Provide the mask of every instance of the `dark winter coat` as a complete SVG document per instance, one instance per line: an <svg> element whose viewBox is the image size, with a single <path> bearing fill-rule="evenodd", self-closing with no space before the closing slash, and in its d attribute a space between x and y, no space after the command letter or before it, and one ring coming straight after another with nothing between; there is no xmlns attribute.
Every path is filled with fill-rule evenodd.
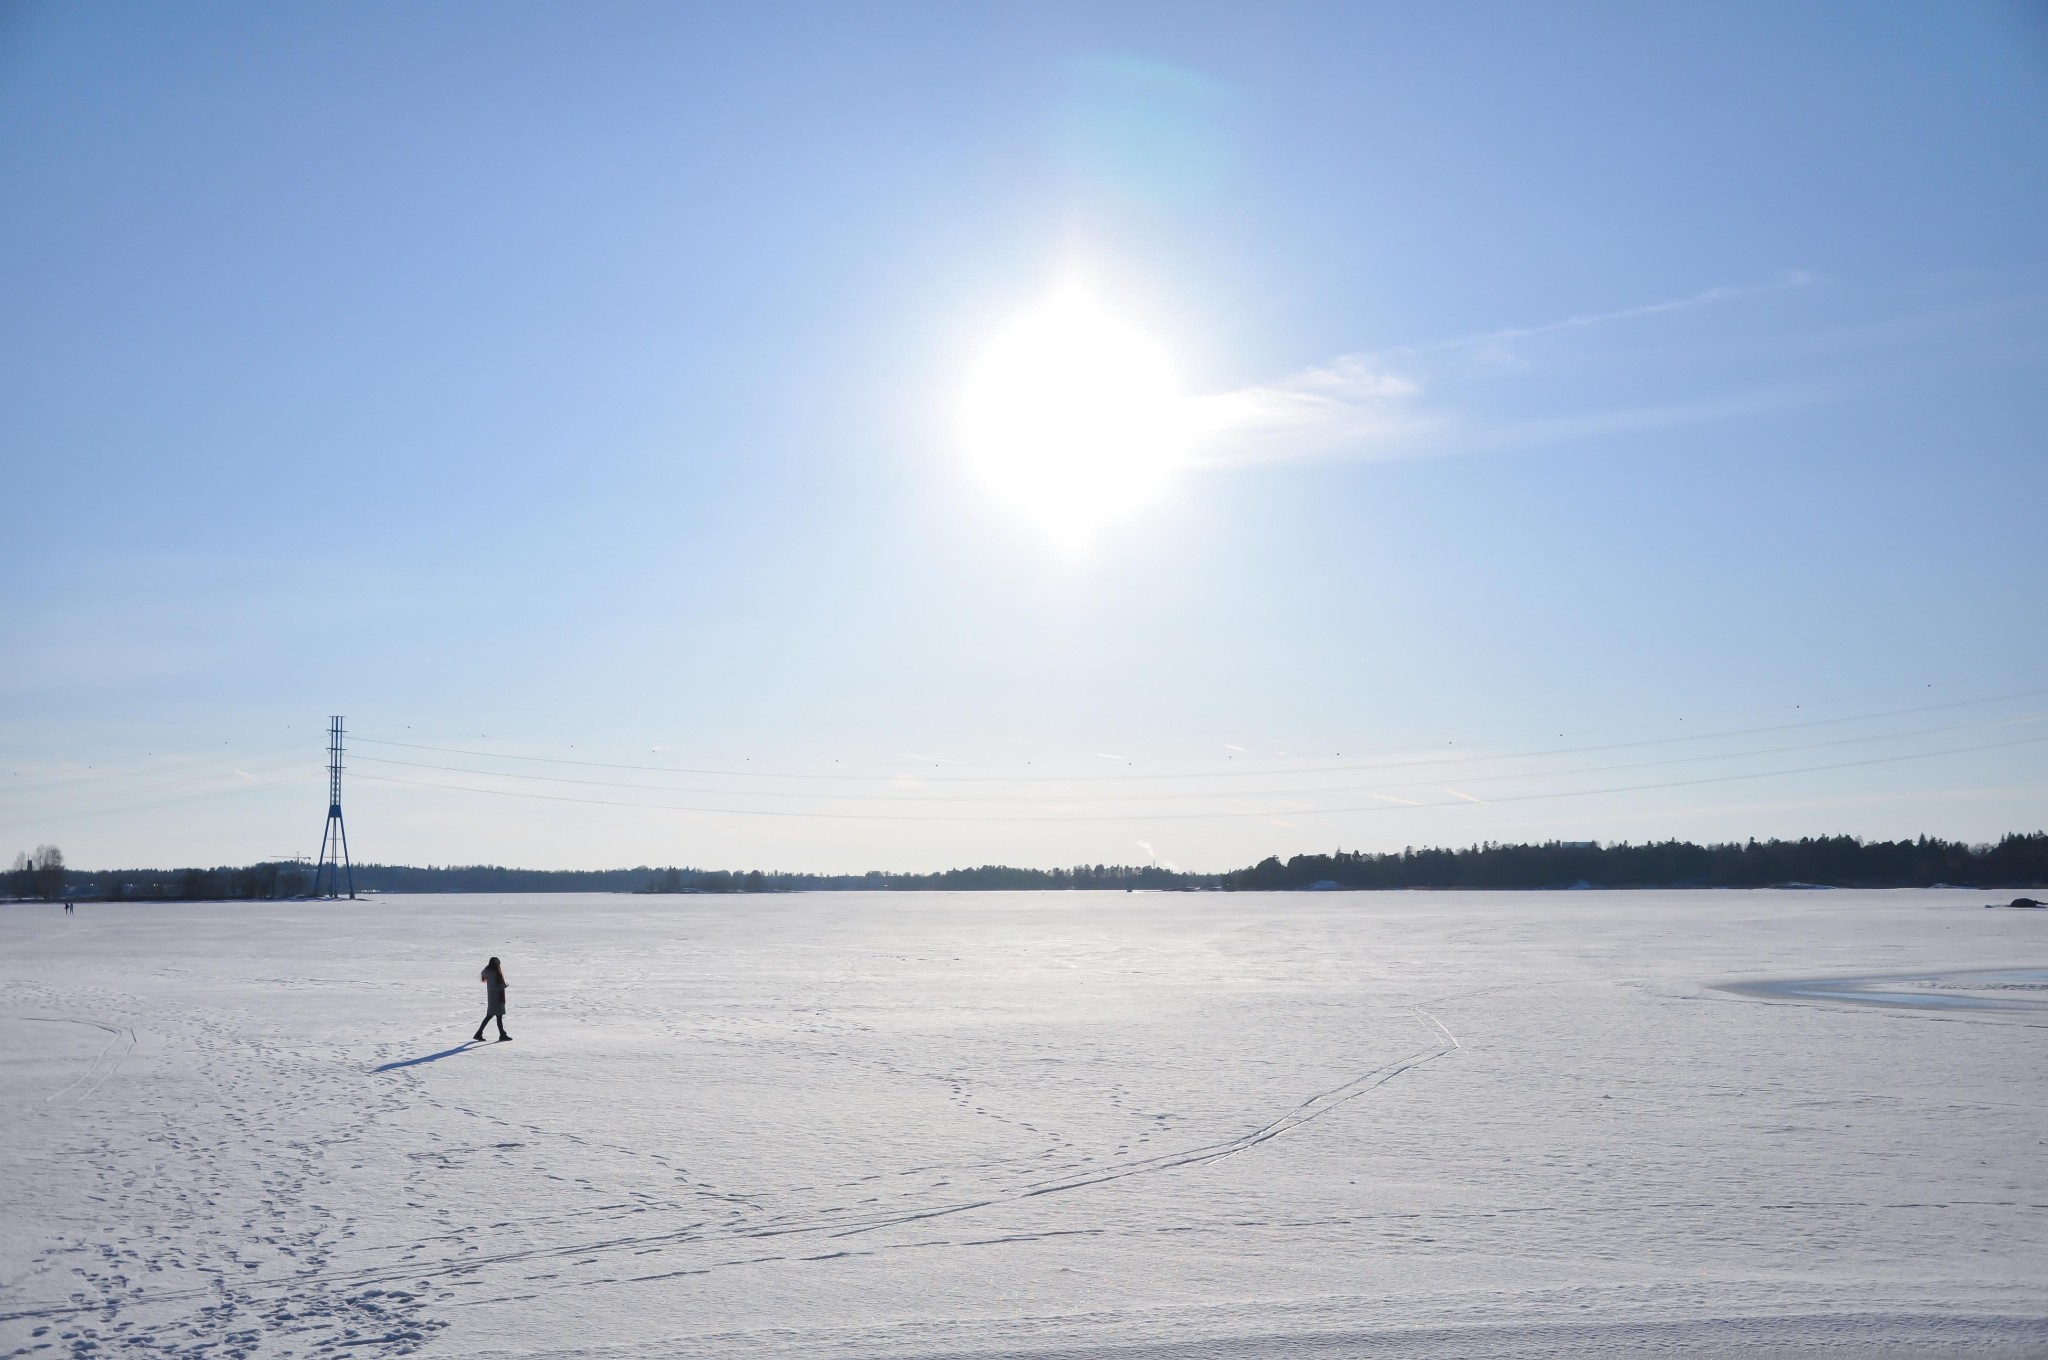
<svg viewBox="0 0 2048 1360"><path fill-rule="evenodd" d="M492 1014L502 1014L506 1008L506 996L507 984L501 972L486 970L481 976L487 986L487 1011Z"/></svg>

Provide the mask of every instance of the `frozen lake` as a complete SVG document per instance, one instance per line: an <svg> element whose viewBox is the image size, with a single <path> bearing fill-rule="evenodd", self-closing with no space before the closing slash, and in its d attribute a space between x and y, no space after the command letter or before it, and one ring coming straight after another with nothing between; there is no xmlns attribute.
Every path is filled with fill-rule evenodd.
<svg viewBox="0 0 2048 1360"><path fill-rule="evenodd" d="M1195 1356L2048 1354L2048 913L1981 910L2010 893L1841 891L1500 894L827 894L763 897L414 897L352 904L0 907L0 1354L279 1356ZM513 1043L464 1047L483 1009L477 970L491 953L506 961Z"/></svg>

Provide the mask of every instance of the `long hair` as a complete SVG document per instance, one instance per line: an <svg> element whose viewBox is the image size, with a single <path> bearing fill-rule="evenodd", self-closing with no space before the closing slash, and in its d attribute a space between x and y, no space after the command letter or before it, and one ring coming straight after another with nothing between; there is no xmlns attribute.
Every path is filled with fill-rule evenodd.
<svg viewBox="0 0 2048 1360"><path fill-rule="evenodd" d="M504 981L504 974L502 966L498 957L492 956L488 961L483 971L486 976L496 974L500 981Z"/></svg>

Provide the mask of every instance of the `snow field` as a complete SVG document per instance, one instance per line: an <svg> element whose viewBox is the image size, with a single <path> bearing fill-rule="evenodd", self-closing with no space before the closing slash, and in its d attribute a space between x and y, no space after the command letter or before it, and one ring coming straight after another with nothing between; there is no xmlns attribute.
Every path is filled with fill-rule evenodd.
<svg viewBox="0 0 2048 1360"><path fill-rule="evenodd" d="M361 903L0 908L0 1354L274 1356L1097 1356L1763 1354L2040 1354L2048 1350L2048 1066L2032 974L2048 957L2039 915L1981 911L1982 893L1521 893L1511 894L821 894L760 897L413 897ZM1917 973L1926 991L2010 997L2011 1006L1941 1010L1715 984ZM514 1043L471 1046L488 955L505 958Z"/></svg>

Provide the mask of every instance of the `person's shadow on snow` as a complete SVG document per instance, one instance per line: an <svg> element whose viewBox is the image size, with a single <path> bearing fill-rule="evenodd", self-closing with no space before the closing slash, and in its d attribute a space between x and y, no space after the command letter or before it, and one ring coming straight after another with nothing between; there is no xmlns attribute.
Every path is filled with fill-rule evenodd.
<svg viewBox="0 0 2048 1360"><path fill-rule="evenodd" d="M467 1042L452 1048L420 1057L392 1062L373 1069L373 1073L380 1073L436 1061L459 1054L481 1045L471 1042Z"/></svg>

